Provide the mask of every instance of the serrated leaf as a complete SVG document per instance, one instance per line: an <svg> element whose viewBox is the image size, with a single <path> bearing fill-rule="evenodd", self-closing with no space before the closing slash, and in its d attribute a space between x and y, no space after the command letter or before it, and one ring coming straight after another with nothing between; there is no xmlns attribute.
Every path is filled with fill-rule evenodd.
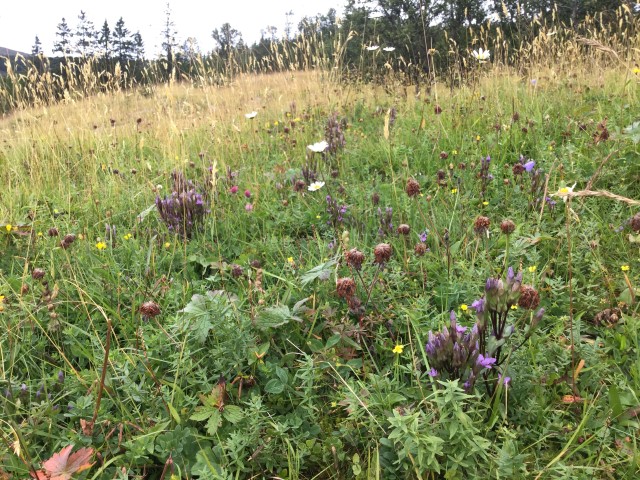
<svg viewBox="0 0 640 480"><path fill-rule="evenodd" d="M219 410L214 410L210 416L206 426L207 428L207 432L210 436L214 436L221 425L222 421L222 417Z"/></svg>
<svg viewBox="0 0 640 480"><path fill-rule="evenodd" d="M244 417L242 409L238 406L234 405L227 405L223 412L223 418L233 424L240 422Z"/></svg>
<svg viewBox="0 0 640 480"><path fill-rule="evenodd" d="M59 452L55 453L51 458L43 462L43 469L47 476L51 480L69 480L74 474L90 468L94 463L90 461L94 452L92 448L82 448L72 454L70 453L74 445L68 445Z"/></svg>
<svg viewBox="0 0 640 480"><path fill-rule="evenodd" d="M272 394L279 394L283 392L285 387L279 379L271 379L265 386L264 388L265 392Z"/></svg>
<svg viewBox="0 0 640 480"><path fill-rule="evenodd" d="M285 304L280 306L270 307L262 311L259 315L256 321L256 327L262 330L265 330L269 328L275 328L287 324L292 318L290 310Z"/></svg>
<svg viewBox="0 0 640 480"><path fill-rule="evenodd" d="M197 406L194 413L189 418L194 421L202 421L206 420L211 417L214 411L218 410L207 406Z"/></svg>
<svg viewBox="0 0 640 480"><path fill-rule="evenodd" d="M301 282L304 287L309 283L317 279L321 279L325 280L328 279L335 266L337 261L333 259L329 260L329 261L319 265L311 269L305 273L301 277Z"/></svg>

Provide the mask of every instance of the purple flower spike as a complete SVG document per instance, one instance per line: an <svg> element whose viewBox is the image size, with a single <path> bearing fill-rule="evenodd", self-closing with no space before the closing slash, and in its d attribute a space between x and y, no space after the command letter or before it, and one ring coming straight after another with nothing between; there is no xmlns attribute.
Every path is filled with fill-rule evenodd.
<svg viewBox="0 0 640 480"><path fill-rule="evenodd" d="M454 310L451 310L450 313L450 320L451 322L455 322L457 318Z"/></svg>
<svg viewBox="0 0 640 480"><path fill-rule="evenodd" d="M433 378L437 377L439 373L438 372L435 368L431 368L431 370L427 374Z"/></svg>
<svg viewBox="0 0 640 480"><path fill-rule="evenodd" d="M486 357L482 354L479 354L477 360L477 365L482 367L490 369L495 363L496 359L492 357Z"/></svg>
<svg viewBox="0 0 640 480"><path fill-rule="evenodd" d="M485 308L485 298L481 298L474 301L471 306L476 312L476 313L480 313L484 312Z"/></svg>

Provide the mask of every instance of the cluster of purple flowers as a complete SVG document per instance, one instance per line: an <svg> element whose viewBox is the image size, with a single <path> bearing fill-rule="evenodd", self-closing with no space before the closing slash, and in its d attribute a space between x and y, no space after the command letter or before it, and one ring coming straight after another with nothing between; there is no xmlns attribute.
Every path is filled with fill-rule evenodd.
<svg viewBox="0 0 640 480"><path fill-rule="evenodd" d="M523 276L521 271L517 273L510 267L507 273L506 279L490 277L485 284L485 295L472 303L471 308L476 312L476 321L471 329L458 325L454 311L450 315L450 328L444 327L442 331L437 333L429 332L429 340L424 348L431 367L429 375L433 377L443 375L463 381L465 390L470 392L480 374L487 380L488 370L501 365L501 352L505 343L515 331L515 326L508 323L508 316L513 307L517 305L532 310L538 306L539 298L537 291L532 287L522 284ZM533 316L531 323L524 331L524 341L530 336L544 315L544 309L540 308ZM510 378L500 375L497 380L505 385L509 384Z"/></svg>
<svg viewBox="0 0 640 480"><path fill-rule="evenodd" d="M346 205L339 205L337 201L330 196L332 195L326 195L327 208L327 212L330 216L330 220L326 222L335 226L344 222L344 217L347 212L348 208Z"/></svg>
<svg viewBox="0 0 640 480"><path fill-rule="evenodd" d="M481 180L481 195L483 199L485 196L488 184L494 177L489 171L490 167L491 157L487 156L488 157L483 158L481 162L481 169L479 175L478 175Z"/></svg>
<svg viewBox="0 0 640 480"><path fill-rule="evenodd" d="M163 198L156 196L156 206L160 216L170 231L178 234L185 238L190 238L197 225L202 222L205 216L211 212L208 206L208 200L206 194L199 192L196 185L191 180L187 180L182 172L172 172L172 178L173 182L172 189L172 193Z"/></svg>
<svg viewBox="0 0 640 480"><path fill-rule="evenodd" d="M335 155L339 149L344 147L346 143L345 136L343 130L346 126L346 122L338 120L338 115L334 112L328 119L325 131L325 139L328 144L328 148L325 151L331 154Z"/></svg>
<svg viewBox="0 0 640 480"><path fill-rule="evenodd" d="M444 327L441 332L434 333L430 331L428 340L425 349L431 368L429 375L433 377L442 376L464 380L463 388L468 392L472 390L475 383L482 371L491 369L496 362L495 358L483 354L480 349L480 339L482 334L478 322L470 329L466 327L458 325L455 313L451 310L450 317L450 328Z"/></svg>
<svg viewBox="0 0 640 480"><path fill-rule="evenodd" d="M382 238L388 235L392 235L394 232L394 228L392 219L393 215L393 211L392 207L386 207L384 213L380 207L377 211L380 225L378 232L378 236Z"/></svg>

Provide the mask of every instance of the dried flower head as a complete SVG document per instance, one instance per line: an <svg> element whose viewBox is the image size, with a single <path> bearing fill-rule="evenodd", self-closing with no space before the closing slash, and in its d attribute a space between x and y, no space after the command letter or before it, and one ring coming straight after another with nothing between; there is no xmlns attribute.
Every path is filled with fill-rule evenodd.
<svg viewBox="0 0 640 480"><path fill-rule="evenodd" d="M474 224L474 230L476 234L481 235L487 232L490 225L490 221L488 217L483 216L479 216L475 219Z"/></svg>
<svg viewBox="0 0 640 480"><path fill-rule="evenodd" d="M630 225L633 231L636 232L640 232L640 213L638 213L634 215L630 221Z"/></svg>
<svg viewBox="0 0 640 480"><path fill-rule="evenodd" d="M397 231L399 234L404 235L408 235L410 232L410 226L406 224L402 224L398 226Z"/></svg>
<svg viewBox="0 0 640 480"><path fill-rule="evenodd" d="M338 278L336 289L339 297L349 299L355 295L356 289L356 285L353 279L348 277Z"/></svg>
<svg viewBox="0 0 640 480"><path fill-rule="evenodd" d="M414 251L417 256L422 256L426 253L427 249L427 247L425 243L419 242L421 243L417 243L414 248Z"/></svg>
<svg viewBox="0 0 640 480"><path fill-rule="evenodd" d="M513 175L516 176L522 175L525 171L525 165L519 162L513 165L512 170Z"/></svg>
<svg viewBox="0 0 640 480"><path fill-rule="evenodd" d="M50 237L54 237L59 235L59 232L57 228L56 227L52 227L48 229L48 234Z"/></svg>
<svg viewBox="0 0 640 480"><path fill-rule="evenodd" d="M45 270L40 268L35 268L32 272L32 278L36 280L42 279L45 275Z"/></svg>
<svg viewBox="0 0 640 480"><path fill-rule="evenodd" d="M68 234L63 237L63 239L60 244L63 249L66 249L75 241L76 237L74 234Z"/></svg>
<svg viewBox="0 0 640 480"><path fill-rule="evenodd" d="M375 263L382 264L387 262L390 258L392 254L392 248L390 244L384 243L380 243L374 248Z"/></svg>
<svg viewBox="0 0 640 480"><path fill-rule="evenodd" d="M151 301L147 301L140 306L139 311L145 319L153 318L159 315L161 312L160 308L157 303Z"/></svg>
<svg viewBox="0 0 640 480"><path fill-rule="evenodd" d="M372 203L374 206L379 204L380 198L380 197L379 193L375 192L374 192L371 197Z"/></svg>
<svg viewBox="0 0 640 480"><path fill-rule="evenodd" d="M532 310L536 308L539 304L540 300L538 292L532 286L526 285L522 285L520 288L520 297L518 303L520 307Z"/></svg>
<svg viewBox="0 0 640 480"><path fill-rule="evenodd" d="M238 278L242 276L243 276L244 272L242 267L241 266L237 264L233 264L231 268L231 274L234 278Z"/></svg>
<svg viewBox="0 0 640 480"><path fill-rule="evenodd" d="M501 230L503 234L508 235L509 235L514 232L516 226L514 222L510 219L506 219L501 222L500 227Z"/></svg>
<svg viewBox="0 0 640 480"><path fill-rule="evenodd" d="M365 257L363 253L355 248L354 248L345 253L346 261L347 265L354 269L358 271L360 270L364 261Z"/></svg>
<svg viewBox="0 0 640 480"><path fill-rule="evenodd" d="M420 194L420 185L415 179L411 178L407 180L407 183L405 189L406 192L409 197L415 197L415 196Z"/></svg>

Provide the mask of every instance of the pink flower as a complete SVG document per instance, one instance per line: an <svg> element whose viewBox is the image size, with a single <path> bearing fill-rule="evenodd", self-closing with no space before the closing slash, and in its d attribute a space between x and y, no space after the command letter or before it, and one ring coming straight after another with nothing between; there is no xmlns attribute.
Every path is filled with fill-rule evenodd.
<svg viewBox="0 0 640 480"><path fill-rule="evenodd" d="M238 192L239 188L237 185L235 185L230 188L230 193L235 194Z"/></svg>
<svg viewBox="0 0 640 480"><path fill-rule="evenodd" d="M245 190L244 194L246 198L250 198L251 197L251 193L249 189Z"/></svg>
<svg viewBox="0 0 640 480"><path fill-rule="evenodd" d="M253 208L253 204L249 203L245 205L245 210L248 212L252 212L254 207Z"/></svg>

